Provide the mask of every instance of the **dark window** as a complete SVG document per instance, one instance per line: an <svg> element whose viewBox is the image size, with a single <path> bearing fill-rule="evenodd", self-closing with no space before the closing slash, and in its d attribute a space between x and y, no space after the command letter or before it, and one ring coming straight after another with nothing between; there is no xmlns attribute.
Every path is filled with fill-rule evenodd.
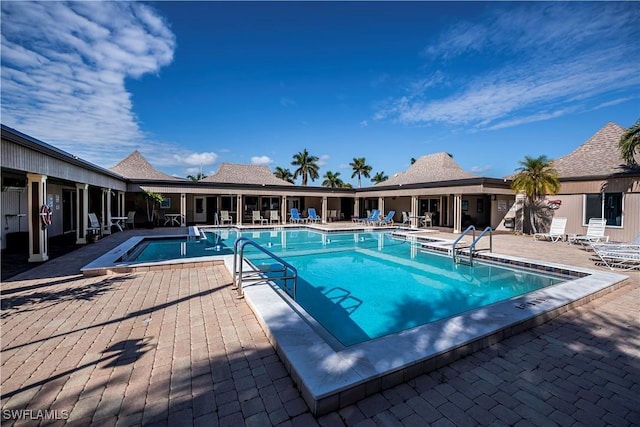
<svg viewBox="0 0 640 427"><path fill-rule="evenodd" d="M607 221L607 226L622 226L622 205L623 193L605 193L603 194L587 194L585 198L584 224L587 224L591 218L600 218L604 217Z"/></svg>

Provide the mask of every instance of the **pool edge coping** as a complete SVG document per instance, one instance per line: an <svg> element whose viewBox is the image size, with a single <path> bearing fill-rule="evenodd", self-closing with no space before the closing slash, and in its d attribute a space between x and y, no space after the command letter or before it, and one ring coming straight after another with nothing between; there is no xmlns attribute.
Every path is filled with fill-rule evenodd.
<svg viewBox="0 0 640 427"><path fill-rule="evenodd" d="M332 347L267 283L259 283L244 287L245 298L315 416L337 410L375 393L421 374L438 368L508 337L546 322L571 309L588 302L600 295L616 289L628 280L627 275L492 253L492 258L507 257L522 263L539 265L547 268L574 271L584 275L525 295L500 302L456 316L338 350ZM441 339L430 341L429 337L437 336L442 332ZM489 312L500 315L489 316Z"/></svg>

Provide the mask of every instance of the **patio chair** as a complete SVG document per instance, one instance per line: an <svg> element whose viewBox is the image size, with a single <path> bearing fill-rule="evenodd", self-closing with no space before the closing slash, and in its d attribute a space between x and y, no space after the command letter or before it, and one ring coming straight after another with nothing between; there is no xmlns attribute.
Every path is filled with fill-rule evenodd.
<svg viewBox="0 0 640 427"><path fill-rule="evenodd" d="M87 229L87 234L97 235L101 235L102 233L102 228L96 214L94 213L90 213L88 214L89 222L89 226Z"/></svg>
<svg viewBox="0 0 640 427"><path fill-rule="evenodd" d="M270 223L274 223L274 222L278 224L280 223L280 219L279 214L277 210L270 210L270 217L269 219Z"/></svg>
<svg viewBox="0 0 640 427"><path fill-rule="evenodd" d="M309 208L308 210L308 214L307 221L310 222L318 223L321 222L321 217L316 214L316 212L315 208Z"/></svg>
<svg viewBox="0 0 640 427"><path fill-rule="evenodd" d="M400 214L402 214L402 225L410 225L410 221L411 221L409 213L405 211L404 211Z"/></svg>
<svg viewBox="0 0 640 427"><path fill-rule="evenodd" d="M617 244L601 243L597 243L591 246L598 258L596 261L604 263L611 270L619 269L624 270L628 270L640 268L640 244L629 243Z"/></svg>
<svg viewBox="0 0 640 427"><path fill-rule="evenodd" d="M585 235L575 235L570 238L570 243L591 244L603 242L608 242L608 236L605 236L606 219L600 218L591 218L589 221L587 231Z"/></svg>
<svg viewBox="0 0 640 427"><path fill-rule="evenodd" d="M421 221L423 227L432 227L432 213L430 212L426 212L423 217Z"/></svg>
<svg viewBox="0 0 640 427"><path fill-rule="evenodd" d="M395 210L390 210L386 216L378 221L378 224L382 226L391 225L395 224L393 219L395 214Z"/></svg>
<svg viewBox="0 0 640 427"><path fill-rule="evenodd" d="M221 212L220 210L220 223L221 225L230 224L230 226L233 222L233 220L229 213L230 212L226 210L222 210Z"/></svg>
<svg viewBox="0 0 640 427"><path fill-rule="evenodd" d="M567 220L567 218L561 217L553 217L550 227L549 232L543 233L534 233L534 240L549 240L553 242L557 242L564 239L565 235L565 231Z"/></svg>
<svg viewBox="0 0 640 427"><path fill-rule="evenodd" d="M257 221L258 222L262 224L266 224L268 220L261 216L260 211L252 211L252 222L254 225Z"/></svg>
<svg viewBox="0 0 640 427"><path fill-rule="evenodd" d="M380 211L377 209L373 209L370 213L367 218L359 219L358 222L363 224L366 225L375 225L379 220L380 215Z"/></svg>
<svg viewBox="0 0 640 427"><path fill-rule="evenodd" d="M291 214L290 218L290 222L295 223L302 223L306 221L305 218L303 218L301 217L297 208L291 208L291 210L290 214Z"/></svg>
<svg viewBox="0 0 640 427"><path fill-rule="evenodd" d="M125 224L126 228L130 228L135 229L135 216L136 212L134 211L129 211L127 214L127 219L125 220Z"/></svg>

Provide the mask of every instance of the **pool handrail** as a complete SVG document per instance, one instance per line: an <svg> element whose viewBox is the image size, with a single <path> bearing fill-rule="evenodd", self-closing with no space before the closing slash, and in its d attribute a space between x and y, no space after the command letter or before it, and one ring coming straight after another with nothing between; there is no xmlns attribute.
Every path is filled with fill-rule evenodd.
<svg viewBox="0 0 640 427"><path fill-rule="evenodd" d="M235 241L234 246L233 271L233 286L237 289L238 297L243 297L243 284L244 246L249 245L254 247L282 265L283 269L254 271L250 274L258 274L260 280L264 281L265 277L260 273L271 272L283 272L282 278L266 278L267 280L278 279L284 280L284 290L288 293L287 284L288 280L293 280L292 294L291 295L295 302L297 294L297 280L298 274L296 268L281 258L266 249L254 241L246 237L240 237ZM292 275L288 276L286 271L291 271ZM238 254L240 259L238 272Z"/></svg>
<svg viewBox="0 0 640 427"><path fill-rule="evenodd" d="M474 225L469 225L460 235L454 242L452 246L452 257L455 264L456 260L456 249L457 245L463 237L471 231L473 232L473 241L475 241L476 240L475 235L476 229Z"/></svg>

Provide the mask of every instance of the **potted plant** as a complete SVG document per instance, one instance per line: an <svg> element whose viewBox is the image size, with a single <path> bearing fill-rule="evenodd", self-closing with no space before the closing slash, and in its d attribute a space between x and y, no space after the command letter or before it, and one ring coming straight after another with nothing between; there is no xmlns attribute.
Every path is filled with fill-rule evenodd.
<svg viewBox="0 0 640 427"><path fill-rule="evenodd" d="M154 228L154 217L156 210L156 205L159 205L163 201L164 197L162 194L146 190L142 190L138 197L145 202L146 206L146 211L147 219L146 228Z"/></svg>

